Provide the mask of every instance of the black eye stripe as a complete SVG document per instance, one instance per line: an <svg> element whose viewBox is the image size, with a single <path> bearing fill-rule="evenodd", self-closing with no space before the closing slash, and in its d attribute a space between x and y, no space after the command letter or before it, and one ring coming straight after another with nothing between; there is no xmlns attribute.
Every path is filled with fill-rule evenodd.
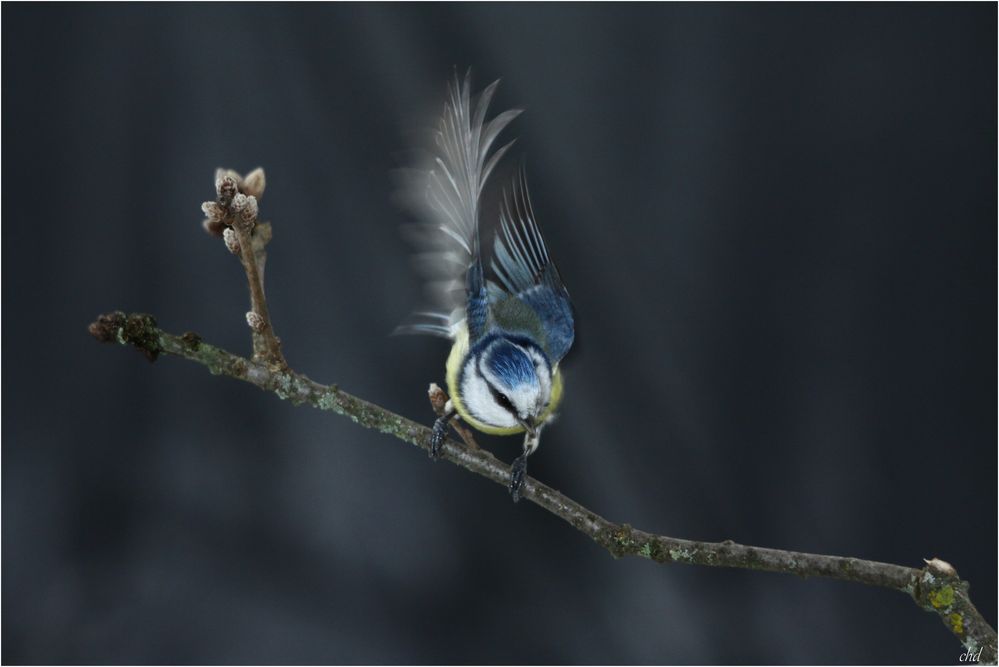
<svg viewBox="0 0 999 667"><path fill-rule="evenodd" d="M513 407L508 397L505 394L494 392L494 397L501 406L508 410L512 411Z"/></svg>

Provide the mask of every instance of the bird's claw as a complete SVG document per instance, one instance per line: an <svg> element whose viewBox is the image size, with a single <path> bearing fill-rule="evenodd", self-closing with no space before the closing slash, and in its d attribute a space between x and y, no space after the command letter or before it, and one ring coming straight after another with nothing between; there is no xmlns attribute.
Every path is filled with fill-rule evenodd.
<svg viewBox="0 0 999 667"><path fill-rule="evenodd" d="M515 459L511 466L511 479L509 488L512 498L515 503L519 501L520 497L520 492L526 477L527 461L528 456L526 453Z"/></svg>

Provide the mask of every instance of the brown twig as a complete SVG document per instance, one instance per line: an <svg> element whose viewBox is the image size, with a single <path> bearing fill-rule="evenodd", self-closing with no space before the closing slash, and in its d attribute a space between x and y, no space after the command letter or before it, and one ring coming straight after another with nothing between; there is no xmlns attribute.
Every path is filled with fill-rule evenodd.
<svg viewBox="0 0 999 667"><path fill-rule="evenodd" d="M227 248L239 258L246 274L252 309L246 313L246 321L252 332L253 352L254 360L279 368L287 368L287 363L282 354L279 340L274 332L264 291L263 271L266 260L266 244L271 240L271 229L269 223L258 223L258 200L262 196L266 182L264 172L260 167L242 178L237 172L220 168L216 172L216 201L202 204L202 210L208 217L203 223L207 232L223 236Z"/></svg>
<svg viewBox="0 0 999 667"><path fill-rule="evenodd" d="M919 568L846 557L779 550L738 544L731 541L715 542L692 541L649 533L604 518L557 491L528 476L520 495L554 514L594 540L616 557L639 556L660 563L675 563L795 574L802 577L821 577L881 587L905 593L921 608L936 613L964 646L971 658L986 663L996 663L996 632L981 615L968 596L968 585L947 562L934 558ZM429 451L431 429L331 386L321 385L287 367L270 327L253 332L262 336L262 347L254 346L254 359L243 358L203 342L197 334L189 333L178 336L162 331L150 315L116 312L98 317L89 330L97 340L135 346L152 362L161 354L177 355L204 365L210 372L243 380L290 401L344 414L365 428L372 428ZM510 482L510 468L487 451L449 439L442 449L443 458L506 487ZM260 279L255 283L247 268L252 300L260 299L261 309L252 311L264 318L268 317ZM233 240L242 248L246 248L248 237L242 234ZM206 229L212 227L212 207L207 205ZM441 390L432 401L447 403L446 394ZM222 206L222 193L218 202L209 203ZM260 292L253 298L254 284Z"/></svg>

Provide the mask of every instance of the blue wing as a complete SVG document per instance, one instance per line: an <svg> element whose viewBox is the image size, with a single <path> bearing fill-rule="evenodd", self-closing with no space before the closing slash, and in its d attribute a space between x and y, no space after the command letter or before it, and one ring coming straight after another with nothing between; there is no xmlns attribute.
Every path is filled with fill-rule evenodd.
<svg viewBox="0 0 999 667"><path fill-rule="evenodd" d="M540 229L537 224L527 188L525 172L521 170L513 185L511 192L505 194L500 211L500 226L494 244L491 268L504 290L530 306L540 319L546 335L547 350L554 363L562 359L571 347L574 337L574 323L571 303L568 292L550 255Z"/></svg>

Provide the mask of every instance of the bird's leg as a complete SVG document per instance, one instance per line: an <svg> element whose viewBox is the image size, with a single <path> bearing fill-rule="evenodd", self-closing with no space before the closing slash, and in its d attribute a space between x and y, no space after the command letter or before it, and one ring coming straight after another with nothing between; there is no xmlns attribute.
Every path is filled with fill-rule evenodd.
<svg viewBox="0 0 999 667"><path fill-rule="evenodd" d="M522 455L513 461L511 468L511 478L509 489L514 502L518 502L520 498L520 491L526 478L527 468L527 459L538 447L540 435L540 429L528 433L525 436Z"/></svg>
<svg viewBox="0 0 999 667"><path fill-rule="evenodd" d="M519 501L520 497L520 490L526 475L528 453L524 453L512 462L511 469L511 479L509 488L512 498L515 503Z"/></svg>
<svg viewBox="0 0 999 667"><path fill-rule="evenodd" d="M456 412L451 401L446 393L435 383L430 383L428 391L428 396L432 407L437 416L449 420L450 425L458 434L469 449L479 449L471 430L461 424L460 417ZM438 427L435 422L434 429L434 438L439 441L437 448L438 456L446 433L446 424L443 428L444 436L437 436ZM450 417L445 416L450 411Z"/></svg>
<svg viewBox="0 0 999 667"><path fill-rule="evenodd" d="M448 423L456 416L457 412L449 400L443 412L436 420L432 429L430 455L432 459L436 460L440 457L442 448L447 436Z"/></svg>

